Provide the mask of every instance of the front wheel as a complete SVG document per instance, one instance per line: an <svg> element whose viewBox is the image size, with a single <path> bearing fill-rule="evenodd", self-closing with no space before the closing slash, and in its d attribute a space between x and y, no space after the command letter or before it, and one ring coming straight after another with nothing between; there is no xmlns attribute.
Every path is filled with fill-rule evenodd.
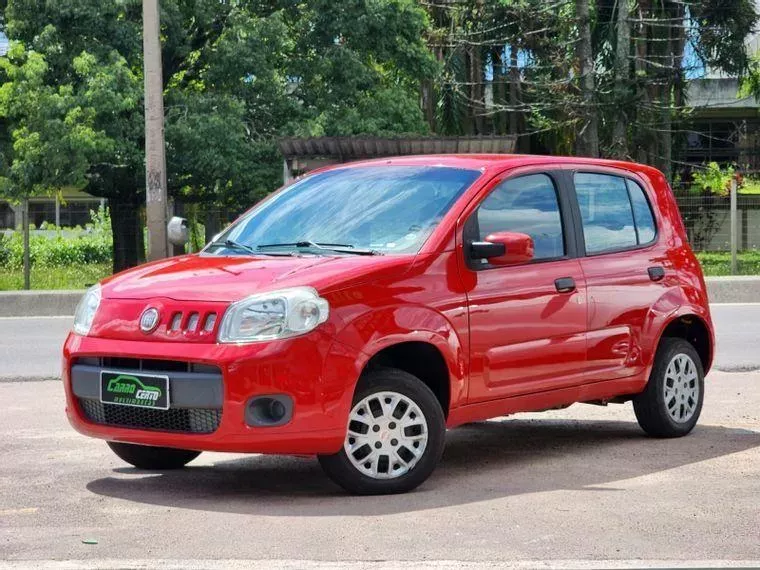
<svg viewBox="0 0 760 570"><path fill-rule="evenodd" d="M683 338L662 338L656 354L655 360L646 389L633 399L634 410L639 424L647 434L657 437L679 437L688 434L696 424L702 409L704 394L704 374L699 356L693 346Z"/></svg>
<svg viewBox="0 0 760 570"><path fill-rule="evenodd" d="M415 376L397 369L381 368L363 375L358 384L348 422L348 429L342 450L335 454L319 456L319 462L328 476L349 492L362 495L402 493L414 489L429 477L441 457L445 438L445 421L441 406L433 392Z"/></svg>
<svg viewBox="0 0 760 570"><path fill-rule="evenodd" d="M169 470L181 468L200 455L201 452L181 449L148 446L108 441L108 445L117 456L126 462L140 469L151 470Z"/></svg>

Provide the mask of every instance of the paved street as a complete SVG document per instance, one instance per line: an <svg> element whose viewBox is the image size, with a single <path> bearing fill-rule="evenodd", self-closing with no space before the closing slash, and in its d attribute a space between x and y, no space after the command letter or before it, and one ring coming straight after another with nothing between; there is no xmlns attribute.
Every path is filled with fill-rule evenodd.
<svg viewBox="0 0 760 570"><path fill-rule="evenodd" d="M532 560L556 560L559 567L623 566L681 562L720 563L760 560L760 372L728 373L717 371L708 376L706 401L701 423L690 437L677 440L646 439L635 423L630 405L602 407L580 405L547 414L528 414L463 427L449 433L443 463L428 482L411 495L361 498L346 496L323 475L314 459L205 453L185 471L159 474L137 471L120 462L103 443L77 435L64 420L62 387L58 381L0 382L0 557L12 568L26 567L30 560L86 560L91 568L136 566L146 559L165 559L165 567L217 567L205 560L257 560L256 568L268 568L268 558L288 562L293 569L307 566L302 561L366 561L385 561L389 568L411 559L433 568L456 567L461 561L482 562L488 567L529 567ZM0 356L6 381L28 360L37 375L52 375L66 319L5 320ZM723 306L714 308L721 341L718 363L725 369L760 367L755 343L760 331L760 306Z"/></svg>
<svg viewBox="0 0 760 570"><path fill-rule="evenodd" d="M0 318L0 381L27 378L43 379L60 378L61 348L73 321L73 317L59 317Z"/></svg>

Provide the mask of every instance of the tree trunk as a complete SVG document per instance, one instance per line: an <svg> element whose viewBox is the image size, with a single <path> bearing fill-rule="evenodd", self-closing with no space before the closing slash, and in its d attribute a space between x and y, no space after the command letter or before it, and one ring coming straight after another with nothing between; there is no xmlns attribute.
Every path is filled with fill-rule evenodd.
<svg viewBox="0 0 760 570"><path fill-rule="evenodd" d="M493 78L494 106L496 110L494 114L494 133L500 135L506 134L507 129L507 113L504 108L507 103L506 94L506 86L504 70L504 46L498 46L492 51L493 65Z"/></svg>
<svg viewBox="0 0 760 570"><path fill-rule="evenodd" d="M462 91L467 94L468 101L466 101L464 114L465 118L463 128L464 135L472 135L476 133L475 122L475 114L474 103L472 100L472 86L474 74L473 73L474 66L473 57L474 48L469 47L464 50L464 67L466 80L469 85L463 86Z"/></svg>
<svg viewBox="0 0 760 570"><path fill-rule="evenodd" d="M590 11L589 0L576 0L576 13L580 36L577 46L577 55L580 65L580 79L583 123L576 141L576 147L578 155L597 157L599 153L598 122L598 112L595 102L595 84L594 65L591 40Z"/></svg>
<svg viewBox="0 0 760 570"><path fill-rule="evenodd" d="M472 46L470 62L471 67L470 80L471 84L470 95L471 100L470 103L473 115L473 132L476 134L483 134L484 130L484 118L483 111L485 106L484 101L484 80L483 65L480 46Z"/></svg>
<svg viewBox="0 0 760 570"><path fill-rule="evenodd" d="M113 267L114 273L133 267L145 261L143 233L140 217L140 206L132 200L125 200L117 197L109 200L112 227L113 243Z"/></svg>
<svg viewBox="0 0 760 570"><path fill-rule="evenodd" d="M661 114L660 129L660 149L661 169L667 179L671 181L672 173L672 120L671 97L675 59L674 55L673 26L667 26L667 36L663 38L665 47L664 57L661 59L668 68L661 73L661 86L660 109ZM664 10L664 17L668 18L672 15L670 10Z"/></svg>
<svg viewBox="0 0 760 570"><path fill-rule="evenodd" d="M671 112L671 123L675 119L677 131L683 117L683 111L685 103L685 79L683 67L684 52L686 43L686 17L684 4L674 2L673 6L676 18L676 25L672 33L673 37L671 41L672 53L672 65L674 69L672 90L673 92L672 101L674 107ZM672 153L671 156L671 167L667 178L672 181L674 177L674 170L672 164ZM675 143L679 147L682 145Z"/></svg>
<svg viewBox="0 0 760 570"><path fill-rule="evenodd" d="M509 80L510 78L509 91L509 103L510 107L509 122L509 134L518 136L523 133L523 114L520 110L522 96L521 89L521 77L518 62L518 54L519 48L514 42L510 47ZM523 145L518 144L520 138L516 143L516 149L519 153Z"/></svg>
<svg viewBox="0 0 760 570"><path fill-rule="evenodd" d="M428 127L431 133L435 132L436 127L435 122L435 106L433 81L430 79L422 79L420 85L420 92L421 104Z"/></svg>
<svg viewBox="0 0 760 570"><path fill-rule="evenodd" d="M628 118L627 113L627 102L631 100L628 94L630 62L629 63L630 49L630 11L629 0L617 0L618 5L616 21L617 33L615 76L615 88L618 105L615 111L615 119L612 140L612 156L619 158L628 158L629 154L627 135Z"/></svg>
<svg viewBox="0 0 760 570"><path fill-rule="evenodd" d="M206 243L210 243L221 230L221 225L219 217L219 213L217 209L206 209L204 217L205 235L205 239Z"/></svg>
<svg viewBox="0 0 760 570"><path fill-rule="evenodd" d="M649 131L646 127L642 128L642 124L645 118L645 112L639 110L649 108L650 95L649 86L641 81L641 77L649 77L649 69L647 64L648 50L648 27L645 22L645 18L649 16L646 0L639 0L638 5L638 11L637 15L638 23L636 31L635 49L636 57L634 64L635 75L637 79L637 100L639 104L636 111L639 125L635 137L637 153L636 160L640 162L649 162L650 157L651 137Z"/></svg>

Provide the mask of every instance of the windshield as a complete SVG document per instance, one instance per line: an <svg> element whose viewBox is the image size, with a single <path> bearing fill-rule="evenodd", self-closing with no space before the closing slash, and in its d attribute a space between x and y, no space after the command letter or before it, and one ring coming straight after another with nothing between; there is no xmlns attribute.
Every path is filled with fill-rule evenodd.
<svg viewBox="0 0 760 570"><path fill-rule="evenodd" d="M480 175L480 171L440 167L394 166L370 166L332 170L310 176L288 188L247 215L222 234L213 244L213 253L257 251L272 252L279 250L307 249L311 252L322 251L365 251L381 253L409 253L418 251L426 239L456 199Z"/></svg>

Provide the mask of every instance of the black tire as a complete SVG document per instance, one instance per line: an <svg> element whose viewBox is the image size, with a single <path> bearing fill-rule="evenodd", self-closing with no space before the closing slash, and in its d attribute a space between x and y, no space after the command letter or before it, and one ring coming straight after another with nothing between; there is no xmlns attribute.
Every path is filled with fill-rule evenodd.
<svg viewBox="0 0 760 570"><path fill-rule="evenodd" d="M395 392L409 398L419 409L427 422L428 440L421 456L409 471L395 478L379 479L366 475L353 465L344 447L334 455L320 455L318 459L325 473L335 482L350 493L364 495L394 494L407 492L417 487L429 477L439 461L443 451L446 431L444 413L438 400L429 387L416 377L404 371L392 368L378 368L367 373L359 380L353 399L352 407L373 394L386 391Z"/></svg>
<svg viewBox="0 0 760 570"><path fill-rule="evenodd" d="M108 441L108 445L118 457L137 468L147 470L168 470L179 469L200 455L201 452L181 449L148 446Z"/></svg>
<svg viewBox="0 0 760 570"><path fill-rule="evenodd" d="M693 346L684 339L666 337L661 340L656 353L654 363L646 389L632 400L636 417L641 428L649 435L654 437L669 438L685 436L693 429L697 422L702 408L704 397L704 373L700 358ZM685 421L679 422L674 419L668 411L668 406L665 400L665 389L667 368L673 359L679 355L686 355L693 363L696 371L698 387L696 406L691 416ZM674 406L680 406L676 400ZM675 402L672 398L670 403Z"/></svg>

